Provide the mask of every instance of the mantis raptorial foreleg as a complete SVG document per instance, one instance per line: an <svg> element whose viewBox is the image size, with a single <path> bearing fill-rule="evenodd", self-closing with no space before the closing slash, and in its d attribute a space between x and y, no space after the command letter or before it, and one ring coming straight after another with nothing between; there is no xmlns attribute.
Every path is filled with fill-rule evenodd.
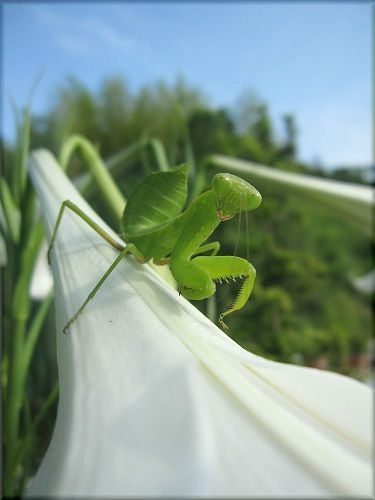
<svg viewBox="0 0 375 500"><path fill-rule="evenodd" d="M216 289L216 285L204 269L194 263L194 260L182 260L174 261L171 266L172 273L177 282L179 293L191 300L201 300L209 297L215 293Z"/></svg>
<svg viewBox="0 0 375 500"><path fill-rule="evenodd" d="M207 273L213 281L221 281L223 280L240 278L244 280L239 292L236 298L224 313L220 314L219 321L223 328L227 328L223 320L223 317L233 312L242 308L246 303L249 297L253 287L256 275L255 268L246 260L239 257L221 256L209 257L211 256L201 256L193 258L192 263L199 267Z"/></svg>

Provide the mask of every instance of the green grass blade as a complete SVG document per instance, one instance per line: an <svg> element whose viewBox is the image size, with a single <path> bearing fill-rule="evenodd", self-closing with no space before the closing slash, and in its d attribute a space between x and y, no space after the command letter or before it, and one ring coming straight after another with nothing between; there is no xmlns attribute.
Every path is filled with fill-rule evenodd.
<svg viewBox="0 0 375 500"><path fill-rule="evenodd" d="M13 299L13 316L19 320L25 320L28 318L30 311L30 305L29 288L33 270L37 255L44 236L44 228L41 220L35 224L34 230L30 232L30 236L27 242L26 242L21 261L21 271L18 278Z"/></svg>
<svg viewBox="0 0 375 500"><path fill-rule="evenodd" d="M34 351L35 345L37 341L46 317L50 308L51 304L53 300L53 294L51 293L43 300L38 309L34 317L28 332L26 336L24 347L23 362L23 368L25 376L28 370L32 357Z"/></svg>
<svg viewBox="0 0 375 500"><path fill-rule="evenodd" d="M150 138L149 143L150 147L155 157L155 158L159 171L166 171L170 169L169 165L164 147L160 140L156 138Z"/></svg>
<svg viewBox="0 0 375 500"><path fill-rule="evenodd" d="M20 236L20 213L15 200L12 195L11 191L7 182L4 177L0 177L0 194L2 209L4 215L4 219L3 224L6 223L4 234L8 233L10 236L13 243L16 244L18 243Z"/></svg>
<svg viewBox="0 0 375 500"><path fill-rule="evenodd" d="M15 456L15 463L19 463L23 461L30 445L33 437L38 427L43 420L52 404L54 403L58 395L59 391L59 384L56 382L50 391L47 397L39 411L29 427L28 432L24 440L20 443Z"/></svg>
<svg viewBox="0 0 375 500"><path fill-rule="evenodd" d="M27 106L25 110L24 109L23 119L21 143L20 156L20 162L19 167L20 196L24 193L26 187L27 177L27 165L30 147L30 139L31 119L31 115L30 106Z"/></svg>
<svg viewBox="0 0 375 500"><path fill-rule="evenodd" d="M111 172L114 175L120 171L122 171L130 166L127 162L147 146L149 140L145 137L140 140L133 143L122 150L118 153L111 157L105 162L108 168Z"/></svg>

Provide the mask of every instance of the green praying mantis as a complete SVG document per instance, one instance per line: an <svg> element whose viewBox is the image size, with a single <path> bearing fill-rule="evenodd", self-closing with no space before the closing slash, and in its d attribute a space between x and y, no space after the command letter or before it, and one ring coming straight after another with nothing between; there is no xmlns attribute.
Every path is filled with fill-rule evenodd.
<svg viewBox="0 0 375 500"><path fill-rule="evenodd" d="M48 252L48 258L50 262L51 253L65 209L69 209L82 219L120 253L77 311L64 327L63 332L66 333L120 262L127 255L132 254L139 263L146 263L152 260L156 265L168 265L176 281L179 293L186 298L192 300L200 300L212 296L216 290L216 282L223 280L241 278L243 282L238 295L220 316L219 321L222 327L226 328L223 318L227 315L242 308L246 303L252 290L256 274L254 267L245 259L235 256L217 256L220 246L219 241L205 243L220 223L228 220L241 212L251 211L258 207L262 199L260 193L251 185L239 177L226 173L216 174L212 180L212 188L196 198L186 210L182 211L186 201L187 195L188 165L184 164L175 169L151 174L138 184L125 206L121 221L121 236L128 244L122 245L115 240L75 204L68 200L62 203L52 235Z"/></svg>

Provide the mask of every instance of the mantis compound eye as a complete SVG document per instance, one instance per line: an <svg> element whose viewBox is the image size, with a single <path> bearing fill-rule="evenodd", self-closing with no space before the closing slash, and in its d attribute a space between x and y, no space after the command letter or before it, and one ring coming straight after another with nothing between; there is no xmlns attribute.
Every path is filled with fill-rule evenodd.
<svg viewBox="0 0 375 500"><path fill-rule="evenodd" d="M218 214L221 220L227 220L233 217L240 212L250 211L255 209L260 205L262 198L257 189L247 182L240 178L231 174L225 173L221 173L214 176L212 182L212 187L216 200Z"/></svg>

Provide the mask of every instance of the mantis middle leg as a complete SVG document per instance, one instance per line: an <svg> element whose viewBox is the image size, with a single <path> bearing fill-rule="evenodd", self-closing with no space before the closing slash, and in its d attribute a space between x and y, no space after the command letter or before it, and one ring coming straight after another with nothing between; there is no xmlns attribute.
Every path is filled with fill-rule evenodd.
<svg viewBox="0 0 375 500"><path fill-rule="evenodd" d="M87 305L94 297L100 288L110 275L117 266L126 255L131 254L135 256L139 260L140 253L133 244L129 243L120 253L115 260L104 274L97 284L89 294L83 303L76 312L69 320L66 324L63 329L63 333L66 334L70 327L83 311Z"/></svg>
<svg viewBox="0 0 375 500"><path fill-rule="evenodd" d="M63 329L63 333L67 333L69 328L82 312L90 300L92 300L102 285L119 263L126 255L131 254L135 256L138 261L144 263L145 261L143 256L133 244L129 243L125 247L116 241L94 221L82 211L79 207L69 200L65 200L62 204L60 209L51 239L48 251L48 260L50 263L50 255L53 244L56 238L57 234L63 215L65 208L68 208L88 224L91 228L116 249L121 251L118 256L102 277L81 306L73 316L66 324Z"/></svg>
<svg viewBox="0 0 375 500"><path fill-rule="evenodd" d="M200 246L192 255L192 257L194 257L201 254L206 252L211 251L211 256L215 256L218 252L220 249L220 243L216 241Z"/></svg>

